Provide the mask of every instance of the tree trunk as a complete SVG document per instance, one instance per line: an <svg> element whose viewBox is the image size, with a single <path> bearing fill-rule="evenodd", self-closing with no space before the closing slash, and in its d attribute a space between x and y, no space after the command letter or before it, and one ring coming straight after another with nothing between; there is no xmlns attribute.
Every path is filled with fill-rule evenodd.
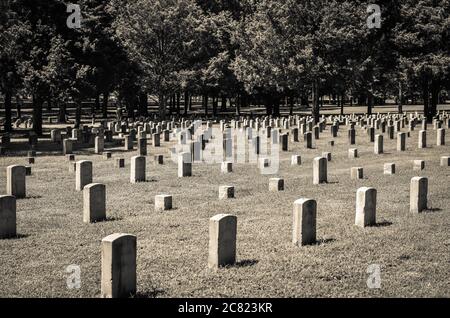
<svg viewBox="0 0 450 318"><path fill-rule="evenodd" d="M399 82L398 89L398 112L399 114L403 113L403 95L402 86L401 82Z"/></svg>
<svg viewBox="0 0 450 318"><path fill-rule="evenodd" d="M222 96L221 101L221 111L224 112L226 111L226 108L227 98Z"/></svg>
<svg viewBox="0 0 450 318"><path fill-rule="evenodd" d="M81 119L82 105L81 101L75 101L76 105L76 109L75 124L75 128L79 128L81 124Z"/></svg>
<svg viewBox="0 0 450 318"><path fill-rule="evenodd" d="M272 97L271 95L267 95L262 98L264 98L264 102L266 109L266 114L267 116L271 116L273 113L273 102Z"/></svg>
<svg viewBox="0 0 450 318"><path fill-rule="evenodd" d="M424 115L427 119L427 121L431 122L431 120L429 108L429 88L428 81L426 81L423 85L422 92L422 96L424 105L424 109L423 111Z"/></svg>
<svg viewBox="0 0 450 318"><path fill-rule="evenodd" d="M217 97L213 97L212 101L213 105L213 117L216 117L217 115L218 97L217 99Z"/></svg>
<svg viewBox="0 0 450 318"><path fill-rule="evenodd" d="M204 109L204 113L207 118L208 116L208 95L206 94L204 94L202 98L203 105Z"/></svg>
<svg viewBox="0 0 450 318"><path fill-rule="evenodd" d="M51 98L52 97L48 96L47 101L47 110L49 113L52 109L52 103Z"/></svg>
<svg viewBox="0 0 450 318"><path fill-rule="evenodd" d="M290 96L288 96L289 112L289 113L292 117L293 114L294 104L294 98L291 94Z"/></svg>
<svg viewBox="0 0 450 318"><path fill-rule="evenodd" d="M188 91L185 91L184 94L184 115L186 116L188 114L188 110L190 101L190 95Z"/></svg>
<svg viewBox="0 0 450 318"><path fill-rule="evenodd" d="M33 96L33 119L32 117L33 123L33 129L35 133L39 136L41 136L43 131L42 130L42 111L43 101L39 98L35 98L37 97Z"/></svg>
<svg viewBox="0 0 450 318"><path fill-rule="evenodd" d="M370 115L372 114L373 104L374 97L371 91L368 92L368 93L367 114Z"/></svg>
<svg viewBox="0 0 450 318"><path fill-rule="evenodd" d="M102 115L104 119L107 119L107 115L108 115L107 111L108 105L109 93L110 92L106 91L103 93L102 110Z"/></svg>
<svg viewBox="0 0 450 318"><path fill-rule="evenodd" d="M101 109L100 102L100 95L98 94L96 94L95 101L95 110L99 111Z"/></svg>
<svg viewBox="0 0 450 318"><path fill-rule="evenodd" d="M176 110L177 116L180 116L180 104L181 96L180 92L177 92L176 95Z"/></svg>
<svg viewBox="0 0 450 318"><path fill-rule="evenodd" d="M17 118L21 118L21 110L22 102L21 97L20 99L17 95L16 98L16 104Z"/></svg>
<svg viewBox="0 0 450 318"><path fill-rule="evenodd" d="M162 93L160 93L158 98L159 112L159 119L161 120L165 120L166 114L166 108L167 100L166 96Z"/></svg>
<svg viewBox="0 0 450 318"><path fill-rule="evenodd" d="M235 111L237 116L240 116L241 114L241 106L240 102L241 104L241 99L239 93L236 97L235 104L236 102L236 109ZM231 97L230 100L230 106L232 102L231 101Z"/></svg>
<svg viewBox="0 0 450 318"><path fill-rule="evenodd" d="M132 117L133 121L135 120L134 103L133 102L129 100L126 100L124 101L126 106L128 118Z"/></svg>
<svg viewBox="0 0 450 318"><path fill-rule="evenodd" d="M5 108L5 117L4 128L5 132L11 132L12 130L12 94L8 92L7 91L4 97L5 99L5 104L4 102Z"/></svg>
<svg viewBox="0 0 450 318"><path fill-rule="evenodd" d="M66 103L64 101L59 104L58 122L61 123L66 123Z"/></svg>
<svg viewBox="0 0 450 318"><path fill-rule="evenodd" d="M168 112L169 118L172 114L173 106L173 97L171 94L169 97L169 108Z"/></svg>
<svg viewBox="0 0 450 318"><path fill-rule="evenodd" d="M437 106L439 102L440 83L438 81L434 80L433 80L431 84L431 99L430 116L431 120L437 113Z"/></svg>
<svg viewBox="0 0 450 318"><path fill-rule="evenodd" d="M148 98L147 93L141 92L140 91L138 98L139 106L138 110L139 114L139 116L142 116L147 117L148 115Z"/></svg>
<svg viewBox="0 0 450 318"><path fill-rule="evenodd" d="M319 122L320 112L319 90L319 85L318 80L314 80L312 87L312 98L313 102L312 109L312 115L314 119L314 124L316 124Z"/></svg>
<svg viewBox="0 0 450 318"><path fill-rule="evenodd" d="M280 117L280 96L279 98L278 96L273 99L273 115L276 117Z"/></svg>

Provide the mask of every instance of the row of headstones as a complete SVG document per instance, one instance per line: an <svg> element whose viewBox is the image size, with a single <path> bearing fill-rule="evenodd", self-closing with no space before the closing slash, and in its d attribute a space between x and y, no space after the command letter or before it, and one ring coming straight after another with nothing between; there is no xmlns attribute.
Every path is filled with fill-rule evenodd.
<svg viewBox="0 0 450 318"><path fill-rule="evenodd" d="M92 161L86 160L80 160L69 165L70 169L76 172L76 190L81 191L85 185L92 182L93 169L93 165ZM146 156L135 156L131 158L130 177L130 182L133 183L146 182ZM192 164L190 161L190 153L183 153L179 155L178 168L178 176L183 177L192 176ZM124 168L125 164L124 158L116 158L116 167L120 168ZM155 164L163 164L163 155L155 155L154 160ZM73 162L74 156L72 155L68 155L68 160Z"/></svg>
<svg viewBox="0 0 450 318"><path fill-rule="evenodd" d="M116 233L103 238L101 244L101 297L110 298L129 297L136 294L137 290L137 236L129 234ZM236 261L237 239L237 216L228 214L219 214L209 219L208 268L213 269L234 265ZM303 246L317 243L316 236L317 202L312 199L302 198L294 202L293 219L292 244L296 246ZM377 192L375 188L363 187L357 190L356 199L355 225L361 227L376 225L376 210ZM415 177L411 180L410 193L410 212L419 213L427 208L428 184L428 179L423 177ZM9 197L5 200L11 207L15 202L13 197Z"/></svg>
<svg viewBox="0 0 450 318"><path fill-rule="evenodd" d="M136 182L145 181L145 157L141 156L132 157L132 166L130 178L131 182ZM192 174L192 166L190 160L191 155L188 153L180 153L178 159L178 172L180 177L189 176ZM91 162L90 169L81 167L78 170L78 176L85 175L90 176L92 180L92 164ZM375 153L382 153L382 135L377 135L375 146ZM441 145L445 144L445 130L442 129L438 129L438 138L437 143ZM405 146L404 139L405 141L404 133L399 133L398 151L402 151L405 150ZM319 171L316 175L326 175L326 162L325 164L325 168L323 168L324 164L315 161L315 165L322 166L322 169L314 169L314 171ZM424 146L426 138L425 131L422 131L419 137L419 147ZM349 158L357 158L357 149L349 149ZM123 159L119 157L118 162L119 167L123 167L124 163ZM34 163L34 157L29 157L29 163ZM329 161L331 153L326 153ZM291 160L301 160L299 157L293 158ZM158 162L162 161L160 156L158 156ZM107 158L110 157L110 153L107 153ZM83 179L81 176L76 179ZM266 164L266 160L264 160L264 165Z"/></svg>
<svg viewBox="0 0 450 318"><path fill-rule="evenodd" d="M408 117L406 114L393 114L381 115L383 114L356 116L355 114L342 116L343 115L331 115L327 117L323 114L317 124L321 125L330 123L334 125L344 123L347 125L356 122L362 127L366 125L378 128L382 127L384 130L387 123L387 125L395 126L395 131L398 131L407 124L414 127L418 121L426 122L425 118L417 113L414 114L410 113ZM239 119L230 121L229 123L232 128L250 127L256 129L270 127L288 129L296 126L301 129L301 125L306 125L305 129L312 131L312 127L314 124L314 119L310 116L302 116L296 115L279 118L273 118L269 116L258 117L254 119L248 119L240 117ZM450 129L450 120L448 119L448 115L445 111L438 114L433 120L436 127L438 121L441 126L445 121ZM221 119L220 124L221 128L227 126L228 122Z"/></svg>
<svg viewBox="0 0 450 318"><path fill-rule="evenodd" d="M379 154L383 153L383 135L376 135L370 138L370 140L374 140L374 153ZM397 151L406 151L406 133L398 133L397 144ZM138 151L140 156L147 156L147 142L146 138L138 138ZM437 139L436 144L439 146L445 145L445 129L437 129ZM95 153L102 153L104 149L103 137L95 137ZM426 148L426 130L419 131L419 135L418 148ZM283 134L279 137L282 144L282 151L288 151L288 139L286 134ZM306 145L307 148L312 148L311 136L310 133L305 133ZM128 151L133 149L133 143L130 138L126 138L125 147ZM355 137L354 130L349 130L349 140L350 144L355 144ZM153 145L156 147L160 146L159 139L159 135L155 134L153 136ZM357 149L349 149L349 158L357 158ZM255 153L259 155L259 140L256 136L255 149ZM191 150L191 161L202 157L200 155L195 156L196 152ZM71 149L68 151L66 143L64 147L65 152L71 153ZM196 150L201 151L201 147L197 147ZM35 159L29 158L32 162L33 163ZM105 155L110 155L109 152ZM167 135L167 141L169 138ZM70 140L64 140L65 142Z"/></svg>
<svg viewBox="0 0 450 318"><path fill-rule="evenodd" d="M375 135L374 138L374 154L382 154L384 151L384 142L383 135ZM397 151L406 151L406 133L398 133L397 144L397 148L396 146ZM438 129L437 132L436 146L445 146L445 129ZM418 144L418 148L422 149L427 147L426 131L423 130L419 132ZM349 151L349 158L358 158L358 153L356 148L350 148ZM353 142L350 142L350 144L354 144L354 138L352 138Z"/></svg>
<svg viewBox="0 0 450 318"><path fill-rule="evenodd" d="M178 143L180 145L190 143L190 150L192 154L192 160L197 161L201 161L202 155L201 153L204 148L204 144L211 138L211 133L207 133L204 131L202 135L198 136L198 141L187 141L185 134L180 133ZM369 128L368 131L369 141L374 143L374 153L379 154L383 153L384 136L380 134L375 135L375 128ZM252 137L252 130L247 126L246 131L247 138L252 141L253 150L255 154L260 154L260 147L261 141L259 136ZM289 151L288 139L289 133L279 133L279 140L270 139L274 143L281 143L281 151ZM406 138L410 133L399 132L397 135L397 151L406 151ZM226 134L223 141L224 155L229 154L234 138L231 134ZM438 127L437 132L436 144L439 146L445 145L445 129ZM425 148L427 143L426 140L426 130L421 130L419 133L419 148ZM305 132L304 134L305 147L308 149L312 149L312 132ZM348 140L350 145L356 144L356 133L355 129L351 127L348 131ZM291 130L293 142L298 142L298 129L296 128ZM337 137L337 130L338 126L333 125L331 128L333 137ZM265 129L268 139L271 135L271 128L270 126ZM315 127L315 139L319 139L319 127ZM391 129L390 138L393 139L393 131ZM173 148L171 152L176 153L177 148ZM334 140L328 143L332 146L334 145ZM275 137L278 135L272 135Z"/></svg>
<svg viewBox="0 0 450 318"><path fill-rule="evenodd" d="M173 119L172 122L149 123L135 122L131 124L127 123L108 122L103 121L101 127L93 127L83 126L76 128L66 127L66 135L72 134L72 138L68 138L64 139L63 150L65 154L72 152L73 145L79 142L91 143L95 143L96 153L101 153L104 144L103 133L107 142L111 142L113 133L119 133L121 135L129 131L129 135L125 135L125 146L126 150L132 150L132 143L136 138L136 126L141 139L148 131L154 135L154 145L158 146L159 142L159 135L164 129L164 140L168 141L170 131L178 125ZM350 126L350 130L354 128L353 120L356 120L362 128L367 122L370 126L367 130L371 140L373 143L373 130L381 127L383 134L385 131L385 123L388 122L388 132L391 139L393 139L394 126L391 123L396 122L395 131L399 131L409 119L404 115L390 115L384 116L379 114L370 116L329 116L329 120L332 122L331 131L333 137L336 137L340 122L344 117L346 125ZM315 139L319 139L319 135L328 123L324 115L316 126L312 127L313 121L310 116L302 117L297 115L286 118L279 118L275 119L268 117L261 119L264 128L273 126L277 128L280 127L280 121L284 129L289 129L291 123L297 124L298 128L292 129L293 141L298 141L298 129L300 129L300 133L304 134L307 144L307 148L311 148L311 137L307 132L313 131ZM245 119L237 121L231 121L233 127L243 127L247 129L251 127L255 127L259 130L259 117L255 121ZM437 129L441 128L443 122L447 120L447 126L450 127L450 120L445 112L434 118L434 128ZM60 129L55 129L51 131L51 139L55 142L60 142L62 137ZM409 123L410 131L414 130L415 123L421 117L418 115L414 116L410 114L410 119ZM181 128L192 128L192 122L181 120ZM31 133L29 143L34 146L37 142L37 136ZM9 140L9 134L2 135L2 146L8 144ZM422 118L422 130L427 130L427 125L426 120ZM220 124L222 130L227 126L226 122L222 120ZM283 150L287 152L287 147L283 141ZM102 139L94 140L96 134ZM211 127L211 122L208 121L206 126ZM349 138L352 139L351 135L352 131L349 132ZM270 129L267 129L267 133L270 134ZM351 140L349 144L355 144Z"/></svg>
<svg viewBox="0 0 450 318"><path fill-rule="evenodd" d="M124 150L129 151L134 149L134 141L137 140L137 148L140 155L147 155L147 141L148 141L146 133L142 131L138 133L138 137L132 134L125 135L119 134L119 138L123 139L124 145ZM105 149L105 141L107 142L112 141L112 137L110 138L105 138L103 134L100 134L94 138L94 152L97 154L102 154ZM69 139L63 139L63 154L69 154L73 153L74 146L77 141L74 137ZM160 133L152 133L152 145L155 147L160 147L161 143L161 138ZM170 132L166 129L163 133L163 137L165 142L169 141Z"/></svg>
<svg viewBox="0 0 450 318"><path fill-rule="evenodd" d="M375 135L374 138L374 154L381 154L384 152L384 148L383 135ZM397 151L406 151L406 133L398 133L397 144ZM436 143L439 147L445 145L445 129L437 129L437 139ZM418 144L418 148L427 148L426 135L426 131L420 131ZM282 151L288 151L288 142L287 135L280 135L282 144ZM358 151L355 147L348 150L348 156L351 160L358 157ZM311 138L310 133L306 133L307 136L306 141L307 139L306 148L312 148ZM256 136L255 149L255 154L259 154L259 140ZM326 157L330 162L331 153L325 151L322 156ZM350 140L353 140L349 143L354 144L354 134L350 134L351 136ZM292 157L292 163L300 159L299 157ZM329 145L334 146L334 141L331 141ZM201 156L196 157L201 159Z"/></svg>
<svg viewBox="0 0 450 318"><path fill-rule="evenodd" d="M318 124L322 126L328 122L338 125L344 121L346 125L350 125L357 121L362 127L366 124L373 127L379 128L383 123L387 123L391 125L395 123L395 130L397 131L404 127L407 122L413 130L417 121L422 120L422 131L427 129L426 121L422 115L409 113L409 117L405 114L391 114L383 115L379 113L375 115L354 116L356 114L342 116L338 115L322 116ZM259 127L258 123L262 123L264 127L271 126L277 128L283 128L288 129L292 126L298 125L299 130L301 124L306 125L308 130L312 131L313 120L311 116L302 116L297 115L279 118L273 118L269 116L249 120L244 117L231 121L231 125L235 128L239 128L243 126ZM163 122L153 122L148 119L141 118L139 121L117 122L116 121L108 122L102 119L100 128L106 129L113 133L125 133L131 128L138 128L138 131L144 131L148 133L159 133L166 129L170 131L179 125L173 118L171 122L161 121ZM435 129L440 128L445 121L447 128L450 128L450 120L447 112L438 112L433 121ZM81 125L79 129L66 128L66 135L72 134L72 138L77 139L79 142L83 132L85 133L89 131L89 127ZM61 132L58 128L51 131L52 140L56 142L61 142ZM1 138L2 145L7 145L10 139L9 134L4 134ZM180 123L182 128L188 128L192 123L191 121L182 119ZM225 127L227 121L221 120L220 122L221 128ZM301 129L302 133L306 132ZM91 123L94 125L95 121Z"/></svg>
<svg viewBox="0 0 450 318"><path fill-rule="evenodd" d="M76 163L76 191L83 191L84 200L83 209L83 218L84 222L96 222L106 219L106 185L98 183L92 183L92 162L84 160ZM2 203L0 211L0 237L8 236L13 232L15 236L15 209L11 209L13 204L15 208L15 198L22 198L26 196L26 174L24 166L15 165L7 167L7 195L1 197L6 199L4 204ZM313 170L313 183L316 184L327 182L327 158L319 157L314 159ZM172 195L161 194L155 197L155 211L163 211L172 209ZM144 173L131 173L130 181L133 183L145 180L145 157L136 157L132 162L132 172L134 167L139 167L143 169ZM219 200L234 198L234 186L219 186ZM280 178L271 178L269 181L269 191L284 191L284 179ZM351 167L351 179L361 179L363 176L363 168L359 167ZM384 167L384 174L395 174L395 164L391 163L387 163ZM223 162L221 169L223 173L228 173L232 172L232 162ZM414 162L414 170L423 170L425 161L419 160ZM450 166L450 156L441 157L441 166ZM14 204L11 203L10 198L14 198ZM14 210L14 217L10 215Z"/></svg>

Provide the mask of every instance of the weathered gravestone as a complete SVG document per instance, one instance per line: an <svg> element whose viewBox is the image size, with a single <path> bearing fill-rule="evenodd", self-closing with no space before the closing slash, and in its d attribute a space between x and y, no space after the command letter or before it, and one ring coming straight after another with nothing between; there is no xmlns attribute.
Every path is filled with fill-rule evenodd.
<svg viewBox="0 0 450 318"><path fill-rule="evenodd" d="M0 195L0 239L8 238L16 236L16 200L15 196L9 195Z"/></svg>
<svg viewBox="0 0 450 318"><path fill-rule="evenodd" d="M137 141L138 148L138 152L140 156L146 156L147 154L147 139L145 138L138 138L138 143Z"/></svg>
<svg viewBox="0 0 450 318"><path fill-rule="evenodd" d="M280 178L270 178L269 181L269 191L274 192L284 191L284 179Z"/></svg>
<svg viewBox="0 0 450 318"><path fill-rule="evenodd" d="M326 159L327 161L331 161L332 160L332 156L331 152L323 152L322 155L322 157Z"/></svg>
<svg viewBox="0 0 450 318"><path fill-rule="evenodd" d="M442 156L440 160L440 165L445 167L446 166L450 166L450 156Z"/></svg>
<svg viewBox="0 0 450 318"><path fill-rule="evenodd" d="M6 182L7 180L6 190L6 194L14 196L17 198L25 198L26 194L26 170L25 166L19 165L11 165L7 167L7 175Z"/></svg>
<svg viewBox="0 0 450 318"><path fill-rule="evenodd" d="M188 152L183 152L178 155L178 177L187 177L192 176L192 167L191 154Z"/></svg>
<svg viewBox="0 0 450 318"><path fill-rule="evenodd" d="M406 149L406 133L402 132L401 132L397 134L397 151L405 151Z"/></svg>
<svg viewBox="0 0 450 318"><path fill-rule="evenodd" d="M63 155L72 154L73 150L73 145L72 140L68 139L64 139L63 142Z"/></svg>
<svg viewBox="0 0 450 318"><path fill-rule="evenodd" d="M385 163L384 166L384 174L387 175L392 175L396 173L396 165L393 163Z"/></svg>
<svg viewBox="0 0 450 318"><path fill-rule="evenodd" d="M425 177L412 177L410 185L410 212L415 213L419 213L427 209L428 184L428 179Z"/></svg>
<svg viewBox="0 0 450 318"><path fill-rule="evenodd" d="M352 180L363 179L363 168L361 167L352 167L351 170L351 178Z"/></svg>
<svg viewBox="0 0 450 318"><path fill-rule="evenodd" d="M81 160L81 161L76 162L75 173L76 171L76 191L82 191L84 187L88 184L92 183L92 179L93 179L92 175L93 169L92 161L85 160Z"/></svg>
<svg viewBox="0 0 450 318"><path fill-rule="evenodd" d="M101 284L101 298L123 298L133 296L136 292L136 236L128 234L124 234L116 233L117 234L112 234L102 239L102 261Z"/></svg>
<svg viewBox="0 0 450 318"><path fill-rule="evenodd" d="M219 189L219 200L224 200L234 198L234 186L220 186Z"/></svg>
<svg viewBox="0 0 450 318"><path fill-rule="evenodd" d="M146 157L144 156L135 156L131 158L130 183L146 182Z"/></svg>
<svg viewBox="0 0 450 318"><path fill-rule="evenodd" d="M322 157L315 157L313 161L313 184L318 185L316 184L326 183L327 181L327 159Z"/></svg>
<svg viewBox="0 0 450 318"><path fill-rule="evenodd" d="M423 160L414 160L413 163L413 170L416 171L420 171L424 169L425 169L425 161Z"/></svg>
<svg viewBox="0 0 450 318"><path fill-rule="evenodd" d="M317 205L315 200L309 199L299 199L294 202L293 219L293 234L292 243L297 246L313 244L316 242L316 211Z"/></svg>
<svg viewBox="0 0 450 318"><path fill-rule="evenodd" d="M377 135L375 136L374 153L377 154L382 154L384 152L383 149L383 135Z"/></svg>
<svg viewBox="0 0 450 318"><path fill-rule="evenodd" d="M163 165L164 163L164 156L162 155L155 155L154 158L154 163L156 164Z"/></svg>
<svg viewBox="0 0 450 318"><path fill-rule="evenodd" d="M444 146L445 144L445 129L441 128L439 129L437 129L437 146Z"/></svg>
<svg viewBox="0 0 450 318"><path fill-rule="evenodd" d="M155 211L160 212L173 209L172 208L172 195L161 194L155 196Z"/></svg>
<svg viewBox="0 0 450 318"><path fill-rule="evenodd" d="M356 142L356 133L355 129L349 129L348 132L348 141L350 145L354 145Z"/></svg>
<svg viewBox="0 0 450 318"><path fill-rule="evenodd" d="M87 185L83 187L83 222L88 223L92 223L105 220L106 218L106 187L104 184L96 183L92 183Z"/></svg>
<svg viewBox="0 0 450 318"><path fill-rule="evenodd" d="M95 153L98 154L102 154L104 150L104 138L102 134L101 136L99 136L95 137Z"/></svg>
<svg viewBox="0 0 450 318"><path fill-rule="evenodd" d="M221 172L224 173L231 173L233 171L232 162L226 161L227 162L222 162L221 165Z"/></svg>
<svg viewBox="0 0 450 318"><path fill-rule="evenodd" d="M348 151L348 158L350 159L354 159L358 158L358 150L355 148L350 148Z"/></svg>
<svg viewBox="0 0 450 318"><path fill-rule="evenodd" d="M125 159L123 158L116 158L115 161L115 167L118 168L124 168L125 166Z"/></svg>
<svg viewBox="0 0 450 318"><path fill-rule="evenodd" d="M160 134L158 133L156 133L152 135L152 141L153 147L160 147Z"/></svg>
<svg viewBox="0 0 450 318"><path fill-rule="evenodd" d="M233 215L224 214L220 214L213 217L209 221L209 246L208 267L211 269L216 269L223 266L232 265L236 262L236 245L237 223L237 217Z"/></svg>
<svg viewBox="0 0 450 318"><path fill-rule="evenodd" d="M305 147L308 149L312 149L312 133L310 132L306 132L304 135Z"/></svg>
<svg viewBox="0 0 450 318"><path fill-rule="evenodd" d="M356 199L356 208L355 225L361 227L372 226L376 224L376 201L377 193L376 189L368 187L362 187L357 190Z"/></svg>
<svg viewBox="0 0 450 318"><path fill-rule="evenodd" d="M292 155L291 158L291 165L301 165L301 156L299 155Z"/></svg>
<svg viewBox="0 0 450 318"><path fill-rule="evenodd" d="M418 140L418 147L419 149L426 148L427 146L427 138L426 130L421 130L419 131Z"/></svg>

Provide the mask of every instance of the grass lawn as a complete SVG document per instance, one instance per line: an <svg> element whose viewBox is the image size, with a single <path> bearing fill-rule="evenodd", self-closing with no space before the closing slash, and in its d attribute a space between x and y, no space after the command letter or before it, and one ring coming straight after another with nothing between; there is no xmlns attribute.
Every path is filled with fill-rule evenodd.
<svg viewBox="0 0 450 318"><path fill-rule="evenodd" d="M27 177L27 199L17 200L17 223L19 238L0 240L0 297L97 297L100 293L101 265L101 238L117 232L137 235L137 287L140 297L450 297L450 167L440 167L440 156L450 155L449 139L446 146L436 147L436 131L429 124L427 137L429 148L417 149L419 126L407 140L407 152L396 152L396 141L384 137L384 155L373 155L373 143L368 143L366 133L357 126L357 146L347 145L347 127L341 126L334 147L328 146L330 131L329 126L314 143L315 149L305 149L303 139L298 143L289 142L289 152L281 152L279 176L285 178L285 191L277 193L267 191L269 176L261 175L255 164L234 164L232 174L221 174L220 165L194 164L192 177L177 179L177 165L170 160L168 149L175 141L154 149L149 138L147 164L147 183L133 184L129 183L130 159L137 151L125 152L120 148L112 148L113 158L109 160L92 153L93 149L76 152L76 160L93 160L94 181L106 184L108 221L89 225L82 222L83 195L75 190L75 174L69 171L68 163L63 155L38 153L31 175ZM214 272L207 269L209 218L220 213L234 213L238 219L237 248L237 265ZM311 198L317 200L317 244L299 248L291 244L293 202L300 198ZM363 229L354 226L356 190L364 185L377 188L377 226ZM429 180L429 211L416 215L409 213L409 195L410 179L415 176L427 176ZM324 151L332 151L332 161L328 163L328 183L316 186L312 184L312 159ZM81 267L81 289L67 289L65 267L74 263ZM0 193L6 193L6 166L13 164L25 164L25 157L0 157ZM154 196L163 193L173 195L174 210L160 213L154 211ZM369 274L365 272L370 264L379 264L381 268L381 289L369 289L366 284ZM234 185L236 199L218 201L219 185ZM364 180L350 180L350 167L364 167ZM397 173L391 176L383 175L383 163L395 162ZM412 159L426 160L426 169L420 172L413 171ZM290 158L294 153L302 156L302 166L290 166ZM125 169L114 168L114 160L122 156L127 160ZM347 159L348 148L358 147L359 159ZM164 154L165 165L154 165L153 154Z"/></svg>

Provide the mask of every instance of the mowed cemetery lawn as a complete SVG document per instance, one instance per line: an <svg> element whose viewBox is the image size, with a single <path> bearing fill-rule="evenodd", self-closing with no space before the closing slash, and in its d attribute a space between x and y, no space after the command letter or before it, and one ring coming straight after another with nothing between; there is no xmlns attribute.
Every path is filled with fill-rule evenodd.
<svg viewBox="0 0 450 318"><path fill-rule="evenodd" d="M93 160L93 181L106 184L108 221L92 224L83 224L83 193L75 191L75 174L69 171L69 163L63 155L37 153L31 176L27 176L27 198L17 200L17 222L18 238L0 240L0 297L98 297L100 293L101 267L101 239L112 233L129 233L137 236L137 297L450 297L450 167L440 167L440 156L450 155L449 135L446 146L436 146L436 131L428 124L428 149L417 149L419 124L407 139L407 152L396 152L396 139L391 140L384 134L384 154L375 156L365 131L356 125L357 145L349 146L347 142L347 127L341 126L333 148L326 143L331 139L329 125L314 144L315 149L305 149L302 135L298 144L289 140L289 152L280 152L280 172L274 176L261 175L255 164L233 164L233 173L222 175L219 164L193 164L193 177L177 178L177 164L170 160L168 148L176 143L175 139L169 143L161 142L162 147L154 149L149 138L147 162L147 182L136 184L129 183L130 159L138 151L124 152L121 147L105 150L114 152L110 161L92 153L93 149L75 151L76 160ZM238 219L237 244L237 265L213 271L207 268L209 218L220 213L235 214ZM317 200L317 245L296 247L291 244L293 203L300 198L310 198ZM364 229L354 226L356 189L365 186L375 187L377 191L377 226ZM415 176L429 177L428 211L412 215L409 210L410 179ZM312 185L312 160L324 151L332 151L332 161L328 163L328 184ZM0 193L6 193L6 166L14 164L27 164L23 157L0 157ZM71 263L81 266L81 289L69 289L65 281L69 275L65 270ZM173 210L160 213L154 211L154 197L158 194L173 194ZM369 289L366 283L370 274L365 272L370 264L379 264L381 268L381 289ZM235 185L235 199L218 201L219 185ZM276 193L267 191L270 177L282 177L285 181L285 191ZM350 180L350 167L364 167L364 180ZM395 163L397 172L391 176L383 174L383 164L389 162ZM413 159L426 160L425 171L413 171ZM291 166L290 157L296 153L302 156L302 166ZM114 168L114 160L123 156L127 161L124 169ZM358 148L359 159L348 159L348 148ZM164 165L154 165L153 154L164 154Z"/></svg>

